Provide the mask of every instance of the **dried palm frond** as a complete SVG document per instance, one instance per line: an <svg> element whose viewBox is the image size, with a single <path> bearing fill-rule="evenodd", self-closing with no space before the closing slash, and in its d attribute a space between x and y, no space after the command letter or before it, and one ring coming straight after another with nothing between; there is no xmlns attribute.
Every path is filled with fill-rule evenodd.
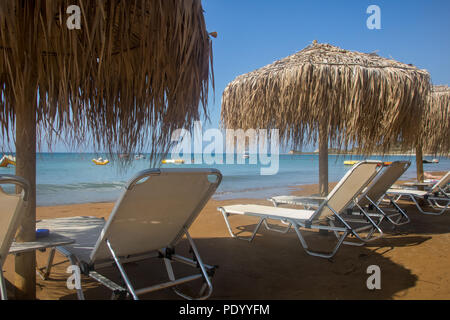
<svg viewBox="0 0 450 320"><path fill-rule="evenodd" d="M374 150L388 150L390 146L400 141L406 150L416 143L417 125L420 125L426 98L430 90L430 75L424 70L376 55L344 50L328 44L314 43L295 54L249 73L239 76L227 86L223 93L221 118L223 126L230 128L254 129L263 128L280 129L279 133L284 142L297 146L309 142L315 142L320 128L326 131L331 144L340 148L356 147L360 151L367 153Z"/></svg>
<svg viewBox="0 0 450 320"><path fill-rule="evenodd" d="M424 150L433 154L448 155L450 154L450 88L447 86L441 85L443 86L433 86L431 94L429 97L428 105L424 119L423 135L421 137L424 146Z"/></svg>
<svg viewBox="0 0 450 320"><path fill-rule="evenodd" d="M211 42L206 28L200 0L47 0L21 1L0 1L0 122L3 141L8 141L14 129L17 112L36 112L39 133L50 146L54 138L62 138L74 147L90 139L95 149L110 152L112 157L119 153L133 153L149 146L153 155L167 151L173 130L179 128L192 129L193 121L208 115L206 110L212 62ZM81 10L81 29L68 30L65 22L70 15L65 12L70 5L78 5ZM25 91L31 94L24 110L19 110Z"/></svg>

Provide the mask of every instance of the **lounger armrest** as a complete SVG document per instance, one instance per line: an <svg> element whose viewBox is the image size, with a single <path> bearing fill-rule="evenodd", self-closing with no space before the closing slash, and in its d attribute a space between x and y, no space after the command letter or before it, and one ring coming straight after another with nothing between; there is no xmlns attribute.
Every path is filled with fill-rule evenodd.
<svg viewBox="0 0 450 320"><path fill-rule="evenodd" d="M1 174L0 177L0 184L13 184L21 187L22 188L24 193L23 200L26 201L28 200L29 190L30 192L30 186L28 182L24 179L18 176L7 174Z"/></svg>
<svg viewBox="0 0 450 320"><path fill-rule="evenodd" d="M402 185L411 186L431 186L435 183L420 182L414 181L416 182L406 182Z"/></svg>
<svg viewBox="0 0 450 320"><path fill-rule="evenodd" d="M293 197L294 200L300 202L298 203L305 202L315 202L320 203L326 200L327 197L315 196L302 196L300 197Z"/></svg>
<svg viewBox="0 0 450 320"><path fill-rule="evenodd" d="M418 185L414 185L404 184L401 185L395 184L391 186L390 189L405 190L418 190Z"/></svg>
<svg viewBox="0 0 450 320"><path fill-rule="evenodd" d="M443 201L450 201L450 196L443 196L441 197L437 196L439 197L433 196L428 196L427 198L428 200Z"/></svg>
<svg viewBox="0 0 450 320"><path fill-rule="evenodd" d="M303 196L305 197L301 196L303 197L297 197L299 198L304 199L319 200L317 201L321 200L322 201L326 199L328 197L324 196Z"/></svg>
<svg viewBox="0 0 450 320"><path fill-rule="evenodd" d="M326 197L303 197L296 199L296 203L300 205L307 206L312 208L316 208L316 209L320 206L322 202L326 200Z"/></svg>
<svg viewBox="0 0 450 320"><path fill-rule="evenodd" d="M287 197L283 199L281 199L278 197L274 197L269 199L269 201L280 203L295 205L310 205L319 206L322 202L326 200L326 197L318 196L294 196L290 197Z"/></svg>

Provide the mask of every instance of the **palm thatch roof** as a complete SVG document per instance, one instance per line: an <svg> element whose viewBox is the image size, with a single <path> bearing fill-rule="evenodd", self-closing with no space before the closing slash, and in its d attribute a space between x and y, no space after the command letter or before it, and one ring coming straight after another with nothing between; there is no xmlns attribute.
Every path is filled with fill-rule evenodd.
<svg viewBox="0 0 450 320"><path fill-rule="evenodd" d="M423 144L426 151L436 154L446 155L450 154L450 87L444 85L439 86L433 86L431 94L429 97L428 107L424 119L424 125Z"/></svg>
<svg viewBox="0 0 450 320"><path fill-rule="evenodd" d="M95 149L115 153L129 153L142 149L149 143L153 153L167 149L171 133L175 128L192 128L193 121L207 114L206 108L212 64L211 42L206 28L200 0L143 0L135 1L113 0L38 0L34 1L0 1L0 124L3 141L10 141L10 133L14 130L18 101L23 98L23 88L31 88L31 100L37 100L37 110L38 132L50 145L53 139L62 137L73 146L92 138ZM81 30L69 30L65 24L70 15L65 12L70 5L78 5L81 10ZM31 104L28 112L33 112Z"/></svg>
<svg viewBox="0 0 450 320"><path fill-rule="evenodd" d="M422 117L425 100L430 88L430 77L428 73L413 66L381 57L373 53L369 54L345 50L328 44L313 44L292 55L249 73L239 76L227 86L223 93L221 118L223 125L229 128L273 128L278 129L281 138L295 146L316 140L318 128L325 128L331 145L344 148L357 146L360 151L368 152L374 149L388 150L390 145L401 139L405 149L415 143L417 120Z"/></svg>

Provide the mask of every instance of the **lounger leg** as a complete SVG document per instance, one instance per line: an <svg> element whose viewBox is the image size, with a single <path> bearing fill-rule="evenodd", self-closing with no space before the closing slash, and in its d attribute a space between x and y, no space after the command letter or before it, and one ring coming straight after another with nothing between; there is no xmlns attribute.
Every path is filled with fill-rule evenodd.
<svg viewBox="0 0 450 320"><path fill-rule="evenodd" d="M75 256L68 251L63 247L57 247L58 251L59 252L64 256L69 259L70 264L73 265L80 265L79 262ZM84 294L82 290L81 284L81 280L80 283L80 288L76 288L78 300L85 300Z"/></svg>
<svg viewBox="0 0 450 320"><path fill-rule="evenodd" d="M443 188L439 186L438 187L438 188L443 195L449 197L450 197L449 192L448 194L448 190L450 189L450 186L447 186Z"/></svg>
<svg viewBox="0 0 450 320"><path fill-rule="evenodd" d="M343 244L348 245L360 247L365 245L365 242L361 241L358 242L344 241L343 240ZM330 218L329 223L333 230L334 228L333 232L338 241L341 237L341 236L335 229L336 227L333 221Z"/></svg>
<svg viewBox="0 0 450 320"><path fill-rule="evenodd" d="M171 260L166 258L163 258L167 273L170 281L174 281L176 280L172 266ZM183 297L184 298L186 297L182 292L177 289L177 287L173 287L172 290L177 294ZM190 298L189 300L191 300Z"/></svg>
<svg viewBox="0 0 450 320"><path fill-rule="evenodd" d="M274 207L278 207L278 201L277 203L274 199L270 199L271 202L273 203Z"/></svg>
<svg viewBox="0 0 450 320"><path fill-rule="evenodd" d="M51 272L51 270L53 263L54 258L56 249L54 248L52 248L49 254L49 255L47 263L46 270L44 274L44 280L48 279L49 276Z"/></svg>
<svg viewBox="0 0 450 320"><path fill-rule="evenodd" d="M295 230L300 241L304 249L309 255L324 258L331 258L335 255L339 248L342 244L344 240L347 236L348 235L348 231L343 232L343 234L339 239L338 237L338 241L336 245L332 251L328 253L310 250L304 238L301 233L300 228L300 226L294 221L289 221L293 224L294 230Z"/></svg>
<svg viewBox="0 0 450 320"><path fill-rule="evenodd" d="M6 281L3 275L3 271L2 268L3 264L0 258L0 292L1 300L7 300L6 282Z"/></svg>
<svg viewBox="0 0 450 320"><path fill-rule="evenodd" d="M164 262L168 276L170 281L174 281L176 280L172 266L171 260L166 258L163 258ZM193 300L193 298L183 293L175 286L172 289L176 294L184 298L189 300ZM200 293L201 296L204 292L204 291Z"/></svg>
<svg viewBox="0 0 450 320"><path fill-rule="evenodd" d="M204 279L209 289L207 294L201 297L200 299L207 299L212 293L213 288L212 285L211 280L209 276L205 266L201 258L197 248L187 229L185 229L185 233L188 240L190 244L196 258L201 270L204 277Z"/></svg>
<svg viewBox="0 0 450 320"><path fill-rule="evenodd" d="M122 277L126 284L127 288L129 292L132 296L134 300L139 300L138 296L137 296L131 283L124 269L114 251L109 241L110 240L106 240L106 243L109 250L117 266Z"/></svg>
<svg viewBox="0 0 450 320"><path fill-rule="evenodd" d="M52 267L56 249L54 246L50 251L47 262L46 267L45 267L41 269L37 269L37 272L42 279L47 281L51 272Z"/></svg>
<svg viewBox="0 0 450 320"><path fill-rule="evenodd" d="M380 220L376 224L373 220L359 204L355 201L355 205L360 209L363 214L372 226L371 230L366 237L362 238L357 232L353 231L353 233L356 237L362 241L366 242L376 240L383 237L384 233L383 232L379 226L383 220L384 216L381 216ZM380 234L377 236L373 236L376 230Z"/></svg>
<svg viewBox="0 0 450 320"><path fill-rule="evenodd" d="M397 220L394 221L394 220L390 217L394 215L389 215L387 214L380 208L378 203L376 203L366 196L366 199L376 208L378 212L382 215L390 222L394 225L398 225L397 226L409 223L410 221L409 217L406 214L393 200L391 197L387 197L392 205L397 209L398 214L393 214L399 216ZM406 218L404 222L400 222L402 219L402 217ZM381 221L380 221L378 225L380 225Z"/></svg>
<svg viewBox="0 0 450 320"><path fill-rule="evenodd" d="M1 300L8 300L7 295L5 279L4 279L3 275L0 275L0 286Z"/></svg>
<svg viewBox="0 0 450 320"><path fill-rule="evenodd" d="M191 247L198 264L201 270L205 283L202 287L200 291L200 297L194 300L204 300L210 297L212 293L213 287L209 276L206 268L201 258L197 248L187 229L185 227L184 231L187 239ZM183 293L174 288L175 292L182 297L189 300L193 300L194 298ZM208 290L205 295L205 285ZM173 279L175 279L173 275L172 272ZM170 273L169 276L170 278ZM169 263L170 264L170 260Z"/></svg>
<svg viewBox="0 0 450 320"><path fill-rule="evenodd" d="M420 212L424 214L431 215L442 215L447 209L449 207L450 201L448 201L447 206L442 209L442 210L438 212L434 212L424 211L417 201L415 197L412 195L408 195L409 197L414 203Z"/></svg>
<svg viewBox="0 0 450 320"><path fill-rule="evenodd" d="M445 211L449 206L450 202L450 198L446 199L437 199L433 198L431 199L427 199L428 203L435 209L437 210L440 209L445 209L442 211ZM439 204L438 201L447 201L447 202L446 206Z"/></svg>
<svg viewBox="0 0 450 320"><path fill-rule="evenodd" d="M334 213L334 217L342 223L348 231L352 233L355 237L361 241L366 242L372 241L380 238L383 236L383 232L379 227L372 219L356 201L354 201L355 206L357 206L372 226L372 228L368 235L369 236L363 237L342 218L331 206L327 205L328 208ZM375 237L371 237L376 229L379 233L379 236ZM381 223L381 220L378 222Z"/></svg>
<svg viewBox="0 0 450 320"><path fill-rule="evenodd" d="M438 199L440 200L432 199L428 199L428 201L434 209L438 210L440 209L442 210L437 213L438 215L442 215L448 208L449 210L450 203L450 199ZM438 203L437 201L447 201L447 204L444 206Z"/></svg>
<svg viewBox="0 0 450 320"><path fill-rule="evenodd" d="M260 218L260 219L251 236L249 237L241 237L237 235L233 232L230 224L228 219L229 213L226 213L221 207L220 210L221 211L223 216L229 232L232 237L235 238L248 241L251 242L254 238L257 232L261 226L265 219L266 218Z"/></svg>
<svg viewBox="0 0 450 320"><path fill-rule="evenodd" d="M163 259L165 264L166 270L168 274L169 279L172 281L176 280L175 279L175 278L172 266L170 260L166 258Z"/></svg>
<svg viewBox="0 0 450 320"><path fill-rule="evenodd" d="M410 222L410 218L409 217L403 209L394 201L393 200L393 199L389 197L387 198L391 201L390 202L401 215L400 216L398 220L396 222L398 223L395 225L401 225L406 224ZM406 221L402 223L400 223L402 215L406 220Z"/></svg>
<svg viewBox="0 0 450 320"><path fill-rule="evenodd" d="M266 229L271 231L278 232L284 234L288 233L292 225L291 223L286 223L282 220L279 220L283 223L288 225L288 226L280 230L269 226L267 222L267 220L263 220L265 221L263 222Z"/></svg>

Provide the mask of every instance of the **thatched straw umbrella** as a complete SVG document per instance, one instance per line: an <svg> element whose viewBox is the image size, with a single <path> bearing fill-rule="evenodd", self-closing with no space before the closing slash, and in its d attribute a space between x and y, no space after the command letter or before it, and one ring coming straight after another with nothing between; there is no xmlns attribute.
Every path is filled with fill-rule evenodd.
<svg viewBox="0 0 450 320"><path fill-rule="evenodd" d="M423 166L422 151L424 150L429 153L439 155L449 156L450 152L450 88L444 84L440 86L433 86L432 91L429 97L423 120L423 126L422 130L418 135L418 142L416 148L416 155L417 177L418 181L423 181L424 175Z"/></svg>
<svg viewBox="0 0 450 320"><path fill-rule="evenodd" d="M153 155L168 148L172 131L177 128L190 128L206 109L210 74L211 48L200 0L143 0L139 1L101 0L38 0L34 1L0 1L0 120L4 144L11 141L10 132L16 132L15 137L17 165L16 174L27 179L32 186L27 213L17 237L18 241L33 241L35 236L35 208L36 140L41 137L50 144L54 139L63 137L73 146L87 140L93 142L95 149L109 151L112 156L118 153L131 153L148 145ZM35 257L33 253L16 257L16 283L19 297L35 298ZM74 4L80 8L81 29L68 29L66 22L77 11L67 13L68 7Z"/></svg>
<svg viewBox="0 0 450 320"><path fill-rule="evenodd" d="M425 129L424 146L427 151L434 154L448 155L450 151L450 88L446 85L440 85L438 86L433 86L429 104L429 110L425 117Z"/></svg>
<svg viewBox="0 0 450 320"><path fill-rule="evenodd" d="M416 134L417 120L422 117L424 102L430 88L430 77L428 73L415 67L376 55L349 51L327 44L314 43L299 52L252 72L239 76L225 88L222 99L222 124L229 128L272 128L279 129L280 137L286 142L298 146L306 142L316 141L319 135L319 183L321 195L328 193L328 167L327 160L328 143L341 148L355 147L361 152L368 153L373 150L387 151L391 145L402 139L405 149L414 145Z"/></svg>

